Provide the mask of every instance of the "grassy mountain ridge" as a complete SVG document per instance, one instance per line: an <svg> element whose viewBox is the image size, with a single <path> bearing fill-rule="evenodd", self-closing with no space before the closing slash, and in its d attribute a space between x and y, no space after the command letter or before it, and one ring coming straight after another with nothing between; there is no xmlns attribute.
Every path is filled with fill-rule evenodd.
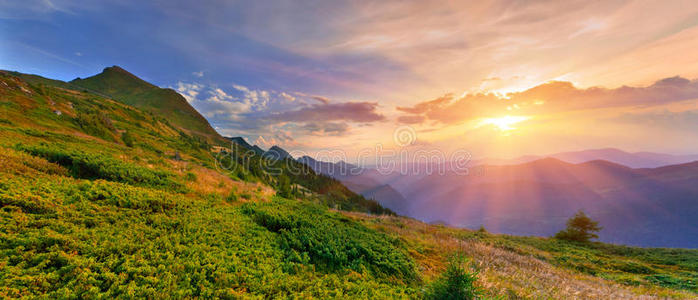
<svg viewBox="0 0 698 300"><path fill-rule="evenodd" d="M103 95L132 106L148 111L152 111L167 117L176 125L182 128L207 137L220 139L219 135L209 124L201 114L188 104L185 98L173 90L160 88L141 79L118 66L113 66L104 69L102 73L84 79L78 78L69 82L73 85Z"/></svg>
<svg viewBox="0 0 698 300"><path fill-rule="evenodd" d="M195 137L159 115L95 94L67 86L32 83L7 72L0 72L0 296L7 298L199 298L258 299L262 298L415 299L444 271L449 255L465 253L480 270L478 285L484 288L486 297L506 299L670 298L696 298L698 273L696 250L631 248L596 243L584 245L540 238L506 236L430 225L407 218L382 213L379 206L352 193L334 179L308 172L297 175L283 173L286 164L302 169L305 165L286 158L270 165L282 169L282 176L273 175L261 168L245 167L245 158L258 163L260 156L241 157L235 144L226 152L215 153L215 145ZM236 168L222 169L216 158Z"/></svg>

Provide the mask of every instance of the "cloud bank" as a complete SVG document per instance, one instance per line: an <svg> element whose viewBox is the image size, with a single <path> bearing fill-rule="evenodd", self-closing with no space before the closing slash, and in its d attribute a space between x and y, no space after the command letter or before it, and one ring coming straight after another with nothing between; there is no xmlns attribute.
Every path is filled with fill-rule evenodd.
<svg viewBox="0 0 698 300"><path fill-rule="evenodd" d="M203 114L223 135L234 136L243 136L256 141L261 145L270 146L275 144L284 145L295 145L298 141L293 137L312 136L343 136L349 134L353 127L385 121L386 117L378 111L379 103L362 101L342 102L333 101L327 97L296 92L284 92L255 89L238 84L224 86L179 82L174 88L186 98L188 102Z"/></svg>
<svg viewBox="0 0 698 300"><path fill-rule="evenodd" d="M548 82L520 92L515 92L502 95L491 93L485 93L467 94L457 99L453 94L447 94L438 98L407 107L396 107L404 114L397 118L401 123L415 124L430 121L445 124L453 124L485 117L495 117L510 114L534 114L603 108L633 106L652 106L661 105L698 98L698 80L689 80L678 76L662 79L646 87L636 87L624 86L612 89L597 87L582 89L575 87L571 82L557 81Z"/></svg>

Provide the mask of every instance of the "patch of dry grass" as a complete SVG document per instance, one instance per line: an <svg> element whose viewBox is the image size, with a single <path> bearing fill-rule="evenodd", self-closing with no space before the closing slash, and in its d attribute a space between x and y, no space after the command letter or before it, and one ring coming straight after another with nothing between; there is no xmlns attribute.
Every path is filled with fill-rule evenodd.
<svg viewBox="0 0 698 300"><path fill-rule="evenodd" d="M443 271L448 257L455 253L463 253L472 260L474 266L480 271L478 283L487 290L488 296L509 299L664 299L668 298L695 299L695 294L658 287L640 286L636 287L626 286L602 278L580 273L576 271L555 266L531 255L522 254L503 247L496 246L477 238L478 233L465 229L458 229L428 224L404 217L376 217L360 213L342 212L348 216L354 218L375 229L398 236L406 242L413 258L417 261L419 270L425 281L430 281Z"/></svg>

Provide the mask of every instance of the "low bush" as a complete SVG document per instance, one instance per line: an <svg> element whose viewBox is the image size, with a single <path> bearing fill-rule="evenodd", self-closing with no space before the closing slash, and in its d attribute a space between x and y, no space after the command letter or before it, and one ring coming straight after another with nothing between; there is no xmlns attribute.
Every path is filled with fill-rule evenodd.
<svg viewBox="0 0 698 300"><path fill-rule="evenodd" d="M133 147L134 145L134 139L130 132L129 131L125 131L122 135L121 138L124 143L127 147Z"/></svg>
<svg viewBox="0 0 698 300"><path fill-rule="evenodd" d="M111 121L105 114L101 113L89 112L79 112L73 120L75 124L79 126L85 133L110 141L115 141L113 133L115 129Z"/></svg>
<svg viewBox="0 0 698 300"><path fill-rule="evenodd" d="M101 179L139 185L167 188L180 191L185 187L180 183L173 180L174 174L164 171L154 170L123 162L115 159L110 156L81 152L76 150L68 151L57 145L40 144L36 146L29 146L17 145L16 148L36 156L42 157L51 162L56 163L69 169L72 176L77 178L92 179Z"/></svg>
<svg viewBox="0 0 698 300"><path fill-rule="evenodd" d="M28 213L45 213L54 212L60 205L67 204L91 203L126 208L160 212L175 208L177 204L184 201L162 191L132 186L124 184L104 181L100 180L73 182L66 178L45 178L29 179L22 176L0 181L0 206L16 206Z"/></svg>
<svg viewBox="0 0 698 300"><path fill-rule="evenodd" d="M455 255L450 261L445 272L428 286L425 292L425 299L444 300L466 300L477 299L483 295L483 290L477 286L477 271L470 271L467 265L467 259L460 255Z"/></svg>
<svg viewBox="0 0 698 300"><path fill-rule="evenodd" d="M368 271L374 275L381 277L392 276L405 281L412 281L416 279L415 264L407 254L401 241L368 228L340 214L329 212L325 207L282 199L278 199L272 203L248 203L243 210L258 224L277 234L289 261L302 264L312 263L319 269L329 272L345 269L349 269L358 272Z"/></svg>
<svg viewBox="0 0 698 300"><path fill-rule="evenodd" d="M191 172L187 172L184 177L185 180L188 181L195 181L197 180L197 176L196 174Z"/></svg>
<svg viewBox="0 0 698 300"><path fill-rule="evenodd" d="M135 298L158 299L168 298L183 299L290 299L294 298L311 299L407 299L416 297L416 289L387 280L349 272L327 273L316 272L312 267L291 263L278 235L258 225L242 212L240 206L220 205L187 195L174 195L161 190L101 180L92 181L52 175L33 178L18 176L12 178L0 177L0 292L0 298L81 299L130 299ZM218 197L211 197L212 201L223 201ZM284 271L295 266L296 272Z"/></svg>

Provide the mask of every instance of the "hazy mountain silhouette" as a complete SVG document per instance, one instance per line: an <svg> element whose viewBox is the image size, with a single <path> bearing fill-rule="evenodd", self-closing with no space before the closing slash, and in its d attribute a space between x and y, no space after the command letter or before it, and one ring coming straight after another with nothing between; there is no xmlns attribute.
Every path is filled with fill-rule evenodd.
<svg viewBox="0 0 698 300"><path fill-rule="evenodd" d="M536 160L547 157L554 158L571 163L581 163L596 160L604 160L634 168L653 168L668 165L679 164L698 160L698 155L677 155L649 152L637 152L633 153L627 152L614 148L605 148L601 149L592 149L579 151L563 152L540 156L532 155L523 156L511 159L507 159L487 158L473 161L472 164L477 165L485 164L490 165L506 165L523 163Z"/></svg>
<svg viewBox="0 0 698 300"><path fill-rule="evenodd" d="M635 169L607 161L597 160L576 164L566 162L553 158L545 158L523 164L499 166L484 166L484 171L476 174L458 175L452 172L444 175L432 174L412 183L402 194L407 196L408 207L399 208L410 216L427 221L441 220L455 225L475 228L483 224L490 231L523 235L551 235L558 229L564 227L565 220L577 210L583 209L600 222L606 228L599 234L602 241L649 246L698 247L698 221L695 217L698 213L698 162L654 168Z"/></svg>
<svg viewBox="0 0 698 300"><path fill-rule="evenodd" d="M341 161L335 163L320 161L308 156L303 156L297 160L309 166L316 172L330 176L340 181L353 192L360 194L368 199L373 199L383 206L392 210L399 214L406 214L407 201L404 196L390 185L380 182L375 177L380 175L374 170L364 168Z"/></svg>

